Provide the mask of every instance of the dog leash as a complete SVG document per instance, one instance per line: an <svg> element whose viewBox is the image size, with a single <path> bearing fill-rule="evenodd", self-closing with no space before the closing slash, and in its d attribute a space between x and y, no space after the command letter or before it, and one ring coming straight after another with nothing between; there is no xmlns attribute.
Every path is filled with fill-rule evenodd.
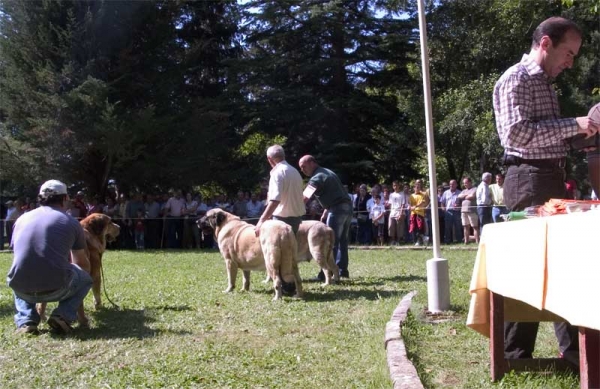
<svg viewBox="0 0 600 389"><path fill-rule="evenodd" d="M106 291L106 282L104 273L103 268L103 264L101 260L100 264L102 281L105 298L110 302L112 306L118 310L120 310L120 307L115 303L111 300Z"/></svg>

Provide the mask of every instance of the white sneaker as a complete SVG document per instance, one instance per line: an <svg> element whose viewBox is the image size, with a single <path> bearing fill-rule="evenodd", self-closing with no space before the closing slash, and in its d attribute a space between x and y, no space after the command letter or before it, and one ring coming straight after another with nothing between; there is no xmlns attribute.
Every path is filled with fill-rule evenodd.
<svg viewBox="0 0 600 389"><path fill-rule="evenodd" d="M420 242L416 242L414 246L421 246L421 243Z"/></svg>

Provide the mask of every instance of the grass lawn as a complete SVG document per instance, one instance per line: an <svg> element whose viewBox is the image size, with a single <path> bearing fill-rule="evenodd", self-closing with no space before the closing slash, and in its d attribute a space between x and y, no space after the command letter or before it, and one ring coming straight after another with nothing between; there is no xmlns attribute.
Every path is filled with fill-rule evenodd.
<svg viewBox="0 0 600 389"><path fill-rule="evenodd" d="M431 251L371 250L351 250L350 255L350 280L325 288L314 282L304 282L305 297L302 301L289 298L273 303L271 285L262 284L264 273L254 273L250 292L221 293L227 285L224 264L218 252L144 252L108 251L104 258L107 294L121 309L113 308L104 297L104 308L93 312L91 296L86 299L86 307L92 321L90 330L77 330L66 338L50 334L44 324L40 336L16 335L12 317L14 313L12 293L4 282L0 283L0 388L261 388L391 388L383 341L385 325L402 296L414 289L418 291L412 306L413 313L403 331L408 350L427 388L572 388L580 385L574 375L544 374L510 374L498 385L489 383L488 340L465 326L469 297L467 291L475 255L474 251L448 250L442 253L450 261L452 313L450 321L431 325L423 314L427 302L425 261L431 257ZM537 351L541 355L556 356L556 342L549 323L544 323L539 331ZM7 274L13 256L8 253L0 253L0 273ZM299 267L304 280L317 274L316 265L303 263ZM237 290L242 285L239 273ZM49 313L55 305L49 304Z"/></svg>

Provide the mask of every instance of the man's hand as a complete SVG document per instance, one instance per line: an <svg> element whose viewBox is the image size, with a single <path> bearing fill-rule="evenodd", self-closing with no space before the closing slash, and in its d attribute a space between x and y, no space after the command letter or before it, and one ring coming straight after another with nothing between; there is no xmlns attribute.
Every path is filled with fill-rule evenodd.
<svg viewBox="0 0 600 389"><path fill-rule="evenodd" d="M263 221L262 217L257 223L255 227L255 233L256 237L259 237L260 233L260 229L263 222Z"/></svg>
<svg viewBox="0 0 600 389"><path fill-rule="evenodd" d="M600 123L593 121L588 115L583 117L576 117L576 121L578 125L578 134L585 134L587 139L600 131Z"/></svg>

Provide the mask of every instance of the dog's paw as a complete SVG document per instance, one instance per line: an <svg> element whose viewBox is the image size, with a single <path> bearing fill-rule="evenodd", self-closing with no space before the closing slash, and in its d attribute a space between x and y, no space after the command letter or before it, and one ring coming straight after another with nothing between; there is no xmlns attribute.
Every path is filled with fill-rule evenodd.
<svg viewBox="0 0 600 389"><path fill-rule="evenodd" d="M88 318L86 317L82 318L84 319L78 318L77 322L78 321L79 328L83 328L87 329L90 328L90 322Z"/></svg>

